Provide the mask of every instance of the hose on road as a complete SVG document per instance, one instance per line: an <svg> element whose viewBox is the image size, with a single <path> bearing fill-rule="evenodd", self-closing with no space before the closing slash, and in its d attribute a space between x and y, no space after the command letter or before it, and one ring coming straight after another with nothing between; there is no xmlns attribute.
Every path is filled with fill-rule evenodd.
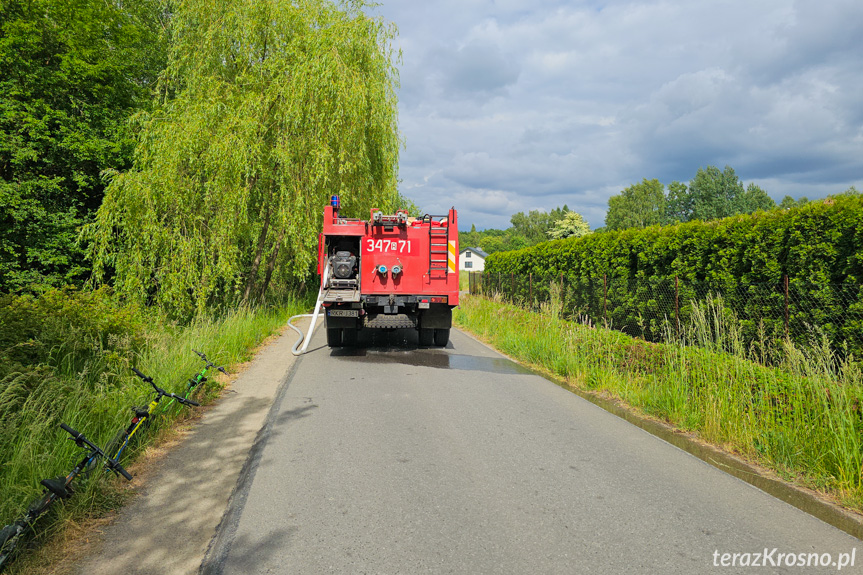
<svg viewBox="0 0 863 575"><path fill-rule="evenodd" d="M329 271L329 263L324 268L320 291L319 292L313 314L301 314L293 316L288 320L288 326L299 334L299 338L292 348L291 351L293 355L298 356L306 352L313 331L316 325L317 319L324 299ZM312 317L307 334L305 334L297 327L292 324L295 319L304 317ZM299 348L302 343L302 349Z"/></svg>

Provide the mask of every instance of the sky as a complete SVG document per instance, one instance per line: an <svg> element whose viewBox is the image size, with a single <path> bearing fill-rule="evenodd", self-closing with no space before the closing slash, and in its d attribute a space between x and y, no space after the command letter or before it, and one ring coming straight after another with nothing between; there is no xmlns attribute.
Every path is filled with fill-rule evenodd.
<svg viewBox="0 0 863 575"><path fill-rule="evenodd" d="M399 101L400 132L405 144L400 155L400 191L428 213L442 214L455 205L461 229L508 228L513 213L567 206L583 215L594 229L603 225L609 197L644 179L689 182L701 166L732 167L745 185L756 183L778 202L786 195L815 199L863 186L863 0L680 0L654 1L460 0L380 0L373 12L398 26L396 48L401 50Z"/></svg>

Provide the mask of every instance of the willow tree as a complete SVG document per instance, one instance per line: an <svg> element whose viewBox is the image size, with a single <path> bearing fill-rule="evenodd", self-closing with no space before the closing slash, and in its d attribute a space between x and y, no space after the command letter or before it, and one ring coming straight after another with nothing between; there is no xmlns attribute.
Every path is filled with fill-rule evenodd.
<svg viewBox="0 0 863 575"><path fill-rule="evenodd" d="M214 305L232 304L263 297L271 287L304 280L312 269L323 206L333 193L342 196L342 205L355 215L366 214L371 206L390 207L399 199L396 186L399 145L395 89L398 77L391 45L395 30L380 19L367 17L361 0L339 5L323 0L179 0L172 16L170 61L159 92L160 103L156 110L139 118L140 134L134 169L113 175L95 224L88 229L96 282L113 280L117 293L134 299L156 303L178 316L188 316Z"/></svg>

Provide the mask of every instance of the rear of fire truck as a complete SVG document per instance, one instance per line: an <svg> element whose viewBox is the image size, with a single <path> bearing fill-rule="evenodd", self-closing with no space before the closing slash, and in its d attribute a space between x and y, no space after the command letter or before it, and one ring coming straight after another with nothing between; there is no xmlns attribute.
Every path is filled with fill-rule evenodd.
<svg viewBox="0 0 863 575"><path fill-rule="evenodd" d="M319 238L318 271L322 281L328 346L334 347L355 345L360 330L409 328L418 330L420 346L445 346L448 342L452 319L452 310L458 303L458 234L456 209L450 209L447 215L412 218L404 210L391 215L372 208L369 221L339 217L339 199L336 195L324 211L323 230Z"/></svg>

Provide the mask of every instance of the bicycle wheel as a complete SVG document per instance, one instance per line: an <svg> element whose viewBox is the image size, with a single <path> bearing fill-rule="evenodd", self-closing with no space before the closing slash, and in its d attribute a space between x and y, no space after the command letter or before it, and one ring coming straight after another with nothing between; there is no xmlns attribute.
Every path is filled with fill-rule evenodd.
<svg viewBox="0 0 863 575"><path fill-rule="evenodd" d="M195 400L196 397L204 395L206 393L201 389L206 387L208 381L209 381L207 377L203 377L200 382L197 383L189 389L185 396L186 399Z"/></svg>
<svg viewBox="0 0 863 575"><path fill-rule="evenodd" d="M20 538L26 527L27 526L17 522L10 525L6 525L0 532L0 571L2 571L3 567L10 561Z"/></svg>
<svg viewBox="0 0 863 575"><path fill-rule="evenodd" d="M125 429L117 432L114 436L102 450L108 456L113 458L116 454L125 437ZM99 456L93 456L87 463L79 476L83 479L89 477L95 469L104 465L104 461Z"/></svg>
<svg viewBox="0 0 863 575"><path fill-rule="evenodd" d="M41 496L29 505L25 517L19 519L13 523L5 526L0 531L0 571L2 571L4 566L14 557L16 549L22 537L26 531L48 508L55 499L51 493L47 492Z"/></svg>
<svg viewBox="0 0 863 575"><path fill-rule="evenodd" d="M114 435L103 450L106 456L112 459L120 459L129 447L127 443L127 438L128 436L126 430L121 430Z"/></svg>

